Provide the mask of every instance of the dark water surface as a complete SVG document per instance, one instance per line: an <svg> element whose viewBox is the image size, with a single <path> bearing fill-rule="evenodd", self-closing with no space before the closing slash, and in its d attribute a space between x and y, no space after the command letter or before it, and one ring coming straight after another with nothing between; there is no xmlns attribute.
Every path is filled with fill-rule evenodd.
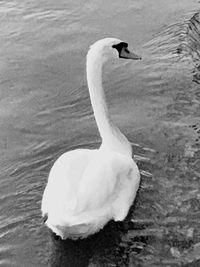
<svg viewBox="0 0 200 267"><path fill-rule="evenodd" d="M162 266L171 267L180 266L195 267L200 265L200 127L200 26L198 10L199 6L198 1L129 0L103 1L90 1L17 0L13 1L0 1L1 22L0 27L0 79L0 146L1 150L0 167L0 266L38 267L49 266L128 266L137 267ZM71 149L82 147L98 147L100 142L89 101L85 75L85 56L89 45L97 39L108 37L117 37L129 42L130 46L144 58L141 62L118 61L105 67L104 84L110 111L115 122L128 137L133 145L134 154L142 175L141 185L136 202L125 222L119 225L111 223L102 231L89 239L75 242L54 240L42 222L40 211L41 198L51 166L58 156Z"/></svg>

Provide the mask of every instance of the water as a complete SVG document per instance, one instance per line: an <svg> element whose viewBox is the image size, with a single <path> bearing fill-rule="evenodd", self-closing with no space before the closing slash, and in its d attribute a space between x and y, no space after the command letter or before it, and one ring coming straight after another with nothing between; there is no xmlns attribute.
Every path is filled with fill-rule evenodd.
<svg viewBox="0 0 200 267"><path fill-rule="evenodd" d="M200 165L200 131L199 110L200 96L199 85L200 27L197 1L165 1L161 0L123 1L41 1L0 1L1 24L0 79L1 108L0 117L0 146L1 150L0 165L1 172L0 179L0 266L91 266L172 266L200 266L200 216L199 209L200 195L199 191ZM135 52L142 55L143 60L139 62L118 61L106 66L104 73L104 84L110 111L115 122L127 136L133 145L134 154L142 175L141 186L134 206L125 222L120 225L110 223L103 231L87 240L75 242L54 240L42 222L40 211L41 198L51 166L58 156L68 150L81 147L98 148L100 141L92 113L85 78L85 55L89 45L96 40L108 36L118 37L128 42Z"/></svg>

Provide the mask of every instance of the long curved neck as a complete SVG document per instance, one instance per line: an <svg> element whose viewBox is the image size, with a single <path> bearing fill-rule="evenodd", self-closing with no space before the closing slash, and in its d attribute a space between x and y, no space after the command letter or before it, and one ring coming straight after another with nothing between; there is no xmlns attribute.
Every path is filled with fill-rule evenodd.
<svg viewBox="0 0 200 267"><path fill-rule="evenodd" d="M89 51L87 58L86 70L87 74L87 79L90 96L91 102L93 108L94 114L96 121L102 140L102 144L111 149L130 156L132 153L130 145L127 139L113 123L109 115L107 106L106 101L105 95L102 84L102 69L104 60L100 53L93 53L93 51Z"/></svg>
<svg viewBox="0 0 200 267"><path fill-rule="evenodd" d="M105 94L102 85L102 68L103 62L101 58L97 55L93 54L92 55L88 54L87 59L87 79L90 96L91 102L93 108L94 114L99 131L101 136L103 140L108 138L107 137L112 134L111 133L112 129L111 122L108 112L107 106L106 103Z"/></svg>

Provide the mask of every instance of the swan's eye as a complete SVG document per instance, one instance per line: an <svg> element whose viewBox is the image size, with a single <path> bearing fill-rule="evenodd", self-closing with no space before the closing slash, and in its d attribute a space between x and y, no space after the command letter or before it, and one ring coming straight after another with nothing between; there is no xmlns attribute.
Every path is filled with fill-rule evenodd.
<svg viewBox="0 0 200 267"><path fill-rule="evenodd" d="M122 50L122 48L127 49L128 45L128 43L122 42L119 43L112 46L113 48L117 49L117 51L119 52L119 56Z"/></svg>

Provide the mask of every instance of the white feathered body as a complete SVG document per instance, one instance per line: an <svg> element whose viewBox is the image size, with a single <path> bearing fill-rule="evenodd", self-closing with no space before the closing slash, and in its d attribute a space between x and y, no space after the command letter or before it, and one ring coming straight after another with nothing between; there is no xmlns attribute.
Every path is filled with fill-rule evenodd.
<svg viewBox="0 0 200 267"><path fill-rule="evenodd" d="M100 230L106 223L112 219L116 221L121 221L125 218L134 199L139 185L140 175L137 167L132 159L119 153L103 149L93 150L80 149L65 153L56 161L51 170L46 188L43 196L42 205L42 213L48 217L46 223L49 228L63 239L69 238L73 239L84 238Z"/></svg>

